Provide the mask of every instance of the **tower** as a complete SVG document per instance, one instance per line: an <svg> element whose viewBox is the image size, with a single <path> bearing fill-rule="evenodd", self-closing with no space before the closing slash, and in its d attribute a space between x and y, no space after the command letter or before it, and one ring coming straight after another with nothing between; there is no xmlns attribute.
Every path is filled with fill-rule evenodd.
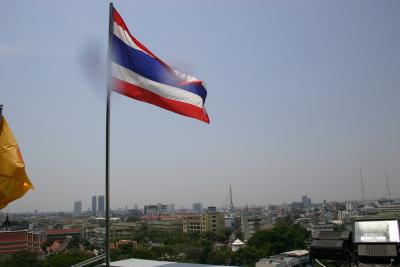
<svg viewBox="0 0 400 267"><path fill-rule="evenodd" d="M361 186L362 200L363 208L363 212L365 212L366 199L364 187L362 172L361 168L360 169Z"/></svg>
<svg viewBox="0 0 400 267"><path fill-rule="evenodd" d="M98 198L98 204L97 206L98 210L97 210L100 215L103 216L104 216L105 208L105 199L104 195L99 195Z"/></svg>
<svg viewBox="0 0 400 267"><path fill-rule="evenodd" d="M82 213L82 202L80 201L75 201L74 203L74 207L73 212L78 214L81 213Z"/></svg>
<svg viewBox="0 0 400 267"><path fill-rule="evenodd" d="M96 214L97 210L97 196L92 196L92 213Z"/></svg>
<svg viewBox="0 0 400 267"><path fill-rule="evenodd" d="M230 185L229 190L229 211L232 212L234 211L234 208L232 196L232 190Z"/></svg>
<svg viewBox="0 0 400 267"><path fill-rule="evenodd" d="M390 189L388 176L386 172L385 171L386 183L387 191L388 195L388 199L390 202L391 198L391 193Z"/></svg>

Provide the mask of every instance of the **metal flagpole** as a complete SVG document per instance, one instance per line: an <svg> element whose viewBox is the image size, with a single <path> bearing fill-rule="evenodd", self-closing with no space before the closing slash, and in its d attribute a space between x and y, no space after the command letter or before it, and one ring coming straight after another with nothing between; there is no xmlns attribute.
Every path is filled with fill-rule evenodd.
<svg viewBox="0 0 400 267"><path fill-rule="evenodd" d="M110 65L112 46L113 22L113 5L111 1L110 5L109 16L109 25L108 42L107 79L107 93L106 116L106 154L105 183L106 188L105 192L106 216L106 226L105 249L105 255L106 255L105 259L106 267L110 267L110 188L109 175L110 171L109 166L110 139L110 104L111 82L111 72Z"/></svg>
<svg viewBox="0 0 400 267"><path fill-rule="evenodd" d="M0 104L0 132L1 130L2 117L3 105L4 104Z"/></svg>

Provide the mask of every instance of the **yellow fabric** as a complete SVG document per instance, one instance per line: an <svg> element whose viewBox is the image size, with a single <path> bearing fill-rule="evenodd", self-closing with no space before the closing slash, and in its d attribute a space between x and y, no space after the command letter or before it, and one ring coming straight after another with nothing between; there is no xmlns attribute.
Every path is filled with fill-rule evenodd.
<svg viewBox="0 0 400 267"><path fill-rule="evenodd" d="M7 206L11 202L23 196L28 190L33 188L33 186L26 174L25 169L25 165L14 136L3 115L0 124L0 210Z"/></svg>

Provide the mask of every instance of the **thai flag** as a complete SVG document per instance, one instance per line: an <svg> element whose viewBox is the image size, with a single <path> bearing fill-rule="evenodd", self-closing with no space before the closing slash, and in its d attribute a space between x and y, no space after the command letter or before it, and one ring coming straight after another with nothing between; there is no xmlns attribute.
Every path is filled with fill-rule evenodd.
<svg viewBox="0 0 400 267"><path fill-rule="evenodd" d="M113 8L113 30L110 68L112 79L111 89L114 91L137 100L149 103L185 116L191 117L208 123L210 121L204 106L207 94L205 84L201 81L172 67L161 60L132 36L123 20L116 10Z"/></svg>

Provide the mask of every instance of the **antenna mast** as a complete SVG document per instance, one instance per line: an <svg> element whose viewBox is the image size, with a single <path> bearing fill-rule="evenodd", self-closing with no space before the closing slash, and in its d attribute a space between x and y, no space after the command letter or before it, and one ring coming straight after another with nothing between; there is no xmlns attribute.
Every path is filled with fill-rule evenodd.
<svg viewBox="0 0 400 267"><path fill-rule="evenodd" d="M391 198L391 193L390 189L388 176L387 172L385 172L386 182L387 191L388 195L388 199L390 202Z"/></svg>
<svg viewBox="0 0 400 267"><path fill-rule="evenodd" d="M363 211L365 214L365 205L366 200L364 186L362 172L361 168L360 167L360 171L361 185L362 200L363 206Z"/></svg>
<svg viewBox="0 0 400 267"><path fill-rule="evenodd" d="M234 211L234 207L232 197L232 190L230 185L229 190L229 202L230 200L229 205L229 211L232 212Z"/></svg>

